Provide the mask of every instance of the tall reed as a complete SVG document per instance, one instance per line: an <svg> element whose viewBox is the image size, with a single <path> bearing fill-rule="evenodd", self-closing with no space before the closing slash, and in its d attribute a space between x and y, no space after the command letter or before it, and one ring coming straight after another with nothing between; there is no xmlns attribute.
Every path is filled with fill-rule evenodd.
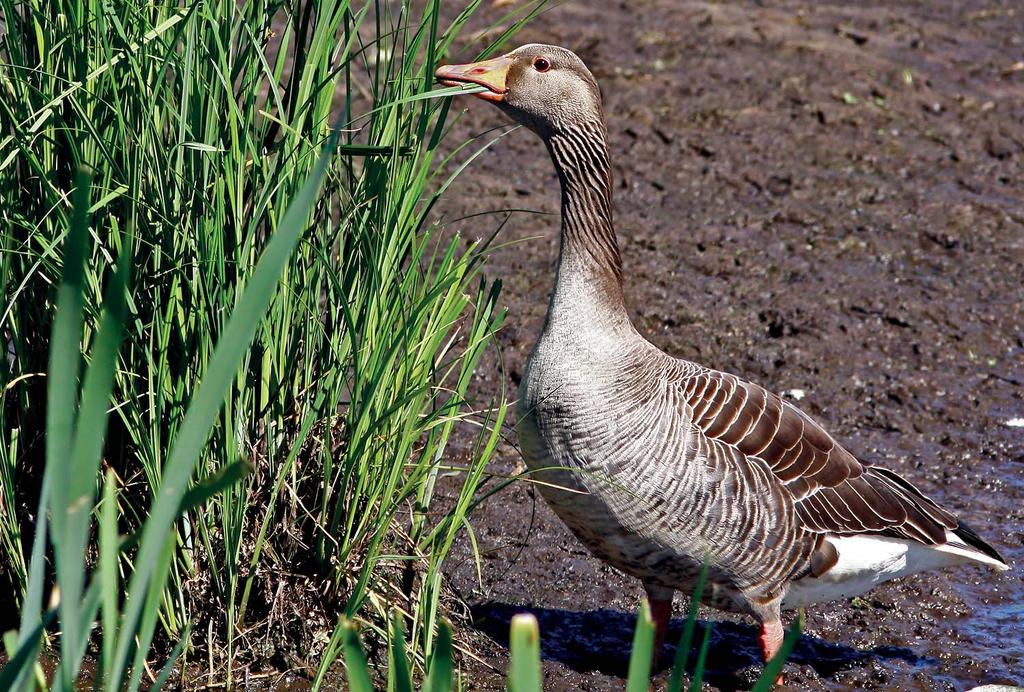
<svg viewBox="0 0 1024 692"><path fill-rule="evenodd" d="M457 172L439 152L486 146L478 141L443 144L451 90L432 90L432 70L478 6L478 0L445 23L438 0L407 6L389 2L226 0L146 3L92 0L0 1L0 324L6 357L0 371L0 576L13 594L0 609L10 625L15 608L24 614L19 636L7 638L12 659L37 630L51 576L59 587L60 684L70 686L100 608L99 675L138 684L153 640L166 658L178 641L186 657L199 644L218 682L232 683L242 666L277 658L315 667L308 673L320 684L342 649L343 618L366 617L396 604L410 616L412 652L422 661L434 648L440 596L440 566L465 520L506 412L505 401L467 402L469 377L504 316L496 304L499 287L481 275L487 244L441 235L430 219L431 206ZM450 434L458 424L474 424L479 439L468 459L449 459ZM503 20L491 51L538 9L530 4ZM438 506L433 491L442 467L452 471L454 499ZM317 161L334 120L341 124L336 156Z"/></svg>

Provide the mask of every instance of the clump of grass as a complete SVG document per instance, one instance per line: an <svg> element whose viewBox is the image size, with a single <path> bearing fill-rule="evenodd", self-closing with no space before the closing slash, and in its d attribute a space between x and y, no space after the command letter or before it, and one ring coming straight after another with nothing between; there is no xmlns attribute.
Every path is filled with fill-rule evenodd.
<svg viewBox="0 0 1024 692"><path fill-rule="evenodd" d="M533 614L524 613L514 616L510 624L507 687L510 692L543 692L539 626ZM629 692L643 692L649 689L653 649L655 642L655 627L648 602L644 599L638 611L625 688ZM346 622L344 628L344 655L349 689L353 692L372 691L372 672L363 650L356 626ZM400 616L395 616L389 634L393 647L388 658L388 689L397 692L411 692L414 687L402 646L404 639ZM666 687L667 692L681 692L684 688L685 663L697 620L697 610L707 572L702 573L691 602L691 606L677 653L676 663ZM752 692L770 692L802 632L802 616L793 623L778 653L766 666L752 688ZM701 690L708 648L708 627L700 648L688 689L694 692ZM453 688L450 678L428 674L422 689L426 692L447 692ZM431 671L450 671L452 667L451 648L439 647L432 661ZM450 639L450 626L442 621L440 630L442 638Z"/></svg>
<svg viewBox="0 0 1024 692"><path fill-rule="evenodd" d="M283 658L321 684L344 646L347 619L384 613L396 603L410 615L409 655L427 661L437 647L441 565L470 508L506 412L503 398L475 406L465 399L471 373L504 318L497 306L499 286L480 274L487 244L439 236L429 212L450 181L441 151L449 105L432 86L432 71L479 3L444 22L438 0L411 9L384 2L220 0L187 4L54 0L43 5L0 0L0 264L3 365L0 369L0 582L21 614L19 634L7 637L15 686L31 685L27 673L54 618L61 624L59 686L72 686L99 612L98 660L101 679L138 686L155 640L167 661L201 646L219 681L231 685L243 666ZM480 432L470 456L454 464L446 455L454 425L470 419ZM441 508L432 497L442 461L459 474L454 499ZM341 124L336 157L320 157L333 118ZM314 592L286 618L275 597ZM528 5L505 23L504 39L537 9ZM42 607L52 578L56 580L57 609Z"/></svg>

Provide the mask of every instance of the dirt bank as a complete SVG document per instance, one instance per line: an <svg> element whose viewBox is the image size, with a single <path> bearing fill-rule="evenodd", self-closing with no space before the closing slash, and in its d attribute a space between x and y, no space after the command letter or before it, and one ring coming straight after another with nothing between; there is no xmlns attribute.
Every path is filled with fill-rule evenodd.
<svg viewBox="0 0 1024 692"><path fill-rule="evenodd" d="M1024 9L1014 2L844 3L710 3L652 0L643 2L567 4L545 13L520 39L565 44L586 59L603 87L616 177L616 211L632 313L641 332L670 353L735 373L796 398L856 455L902 473L965 519L1011 561L1014 569L998 577L972 567L883 585L860 602L818 606L808 613L806 634L788 669L795 689L961 689L977 683L1024 683L1024 429L1006 424L1024 413ZM502 637L512 613L531 609L540 619L549 689L621 689L640 586L591 558L527 486L517 485L489 500L474 522L484 559L480 587L472 561L453 561L449 575L474 608L478 628L466 635L485 661L472 665L478 689L500 688L506 653ZM504 385L514 392L546 307L557 245L558 185L541 143L522 129L500 140L458 181L440 212L448 219L505 208L530 209L553 215L515 213L502 231L491 271L503 279L510 316L500 339L504 369L495 362L479 376L481 397ZM747 686L757 654L748 621L707 611L701 617L714 624L708 681L722 690ZM481 132L504 121L495 109L467 99L460 132ZM499 217L476 217L456 224L467 237L481 237ZM495 470L510 473L521 466L515 449L507 445Z"/></svg>

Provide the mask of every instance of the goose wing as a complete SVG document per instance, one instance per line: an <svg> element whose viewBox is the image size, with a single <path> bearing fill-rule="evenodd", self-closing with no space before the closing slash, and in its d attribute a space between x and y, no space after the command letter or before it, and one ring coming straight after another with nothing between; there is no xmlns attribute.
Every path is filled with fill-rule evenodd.
<svg viewBox="0 0 1024 692"><path fill-rule="evenodd" d="M958 528L957 518L940 507L895 473L862 463L835 441L822 427L793 405L762 388L725 373L702 368L689 372L682 383L684 397L692 413L692 422L706 437L727 445L749 458L758 458L765 463L792 498L800 526L815 533L845 535L872 533L907 539L930 545L946 543L948 531Z"/></svg>

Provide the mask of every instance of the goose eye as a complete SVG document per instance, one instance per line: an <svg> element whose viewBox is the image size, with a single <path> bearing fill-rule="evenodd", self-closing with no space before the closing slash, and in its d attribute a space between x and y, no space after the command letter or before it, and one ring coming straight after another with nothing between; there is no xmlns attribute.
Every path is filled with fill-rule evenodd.
<svg viewBox="0 0 1024 692"><path fill-rule="evenodd" d="M537 57L534 61L533 65L538 72L547 72L550 68L550 62L546 58L542 57Z"/></svg>

